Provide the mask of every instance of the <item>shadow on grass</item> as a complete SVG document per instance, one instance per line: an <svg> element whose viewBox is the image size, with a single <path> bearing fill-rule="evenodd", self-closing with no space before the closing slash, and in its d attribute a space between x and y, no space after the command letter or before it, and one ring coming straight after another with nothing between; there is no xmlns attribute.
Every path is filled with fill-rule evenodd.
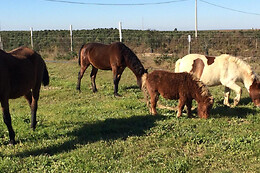
<svg viewBox="0 0 260 173"><path fill-rule="evenodd" d="M136 85L131 85L129 86L122 86L122 90L126 91L127 90L140 90L141 91L139 87Z"/></svg>
<svg viewBox="0 0 260 173"><path fill-rule="evenodd" d="M247 98L241 98L240 102L239 102L238 106L241 105L247 105L252 102L251 98L249 97L245 97ZM221 104L223 104L224 99L223 99L216 101L216 103ZM229 99L229 102L232 106L233 102L233 99Z"/></svg>
<svg viewBox="0 0 260 173"><path fill-rule="evenodd" d="M241 98L241 101L240 99L239 105L247 105L252 102L252 99L249 97L245 97L247 98Z"/></svg>
<svg viewBox="0 0 260 173"><path fill-rule="evenodd" d="M254 109L245 107L241 107L237 106L233 108L232 108L222 105L223 106L219 106L211 110L211 114L210 116L214 118L230 117L239 118L246 118L248 114L257 114L255 113L259 112Z"/></svg>
<svg viewBox="0 0 260 173"><path fill-rule="evenodd" d="M119 139L126 140L130 136L142 136L146 134L146 131L155 126L155 121L163 119L166 117L159 115L155 116L149 115L141 116L134 116L127 118L121 118L117 119L113 118L107 119L103 121L99 121L94 123L78 123L79 128L65 135L74 139L73 140L67 141L61 144L57 144L40 149L22 152L15 155L18 157L23 157L43 155L44 154L53 155L58 153L67 152L71 150L76 149L77 144L83 145L91 143L102 140L107 141Z"/></svg>

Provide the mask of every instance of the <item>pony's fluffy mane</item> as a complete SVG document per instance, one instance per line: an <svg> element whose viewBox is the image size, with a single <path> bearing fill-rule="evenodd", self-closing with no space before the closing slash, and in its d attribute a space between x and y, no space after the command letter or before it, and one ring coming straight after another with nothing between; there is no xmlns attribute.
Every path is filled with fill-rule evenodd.
<svg viewBox="0 0 260 173"><path fill-rule="evenodd" d="M194 80L198 86L201 91L201 96L205 97L209 97L213 96L211 95L209 90L207 86L202 82L194 75L191 74L192 78L192 80Z"/></svg>
<svg viewBox="0 0 260 173"><path fill-rule="evenodd" d="M251 66L241 59L237 57L232 56L227 54L224 54L219 56L222 56L227 59L227 60L235 63L246 71L249 76L253 79L255 79L259 80L259 78L257 74L253 71Z"/></svg>

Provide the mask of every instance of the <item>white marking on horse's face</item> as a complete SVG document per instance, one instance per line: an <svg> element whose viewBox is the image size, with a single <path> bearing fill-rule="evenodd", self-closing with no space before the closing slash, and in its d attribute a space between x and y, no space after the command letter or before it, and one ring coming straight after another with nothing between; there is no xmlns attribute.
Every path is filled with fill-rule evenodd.
<svg viewBox="0 0 260 173"><path fill-rule="evenodd" d="M255 105L256 106L260 107L260 81L254 80L252 84L249 89L249 93L252 100Z"/></svg>

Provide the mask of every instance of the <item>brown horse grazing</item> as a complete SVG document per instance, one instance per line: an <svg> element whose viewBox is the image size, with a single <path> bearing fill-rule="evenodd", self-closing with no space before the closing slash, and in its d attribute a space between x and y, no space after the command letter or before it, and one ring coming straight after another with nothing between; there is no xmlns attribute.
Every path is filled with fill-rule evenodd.
<svg viewBox="0 0 260 173"><path fill-rule="evenodd" d="M141 77L146 71L140 61L137 57L132 50L122 43L117 42L109 45L105 45L100 43L91 43L82 45L79 52L79 64L81 68L78 74L77 90L81 90L80 89L81 80L85 71L91 63L92 67L92 70L90 75L91 79L92 88L93 92L97 91L95 80L98 69L105 70L112 70L113 74L114 88L114 95L118 97L118 84L120 80L122 74L125 68L127 67L131 69L135 75L137 79L137 84L141 89Z"/></svg>
<svg viewBox="0 0 260 173"><path fill-rule="evenodd" d="M36 113L38 105L37 102L38 102L41 83L45 86L49 84L49 77L45 62L38 53L26 47L20 47L8 53L7 53L0 49L0 99L3 112L3 118L9 132L10 144L15 144L15 134L11 124L11 119L9 109L9 99L14 99L20 97L24 95L27 100L31 109L31 126L34 130L36 126Z"/></svg>
<svg viewBox="0 0 260 173"><path fill-rule="evenodd" d="M149 109L149 105L148 94L150 95L150 99L151 107L150 111L153 115L157 115L156 106L157 102L160 94L161 96L167 99L179 99L179 101L177 117L180 117L182 114L182 110L186 104L188 111L188 117L192 117L191 110L192 104L192 100L195 99L198 103L198 116L201 118L208 118L210 109L212 108L213 102L213 98L210 94L206 86L201 82L197 78L190 74L185 72L183 73L174 73L160 70L156 70L151 73L145 73L142 77L142 89L147 99L147 105Z"/></svg>

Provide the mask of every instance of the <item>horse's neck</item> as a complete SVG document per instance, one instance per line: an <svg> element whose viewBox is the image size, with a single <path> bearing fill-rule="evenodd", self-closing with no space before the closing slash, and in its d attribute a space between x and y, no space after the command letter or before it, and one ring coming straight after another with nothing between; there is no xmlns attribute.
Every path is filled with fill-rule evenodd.
<svg viewBox="0 0 260 173"><path fill-rule="evenodd" d="M248 92L249 92L249 89L253 82L254 78L254 74L249 74L248 71L245 70L245 71L241 73L241 78L244 85Z"/></svg>
<svg viewBox="0 0 260 173"><path fill-rule="evenodd" d="M229 71L230 76L229 77L230 79L234 79L236 80L232 82L234 82L238 81L243 82L244 85L247 90L249 91L249 89L253 82L254 76L255 78L253 71L252 72L251 67L241 60L235 59L235 60L231 58L231 61L229 58L229 63L233 62L233 67L231 66L228 67L232 69L235 71Z"/></svg>
<svg viewBox="0 0 260 173"><path fill-rule="evenodd" d="M129 59L128 58L128 63L127 65L130 69L135 75L136 77L140 77L143 75L139 72L143 69L145 68L143 66L137 57L128 57Z"/></svg>

